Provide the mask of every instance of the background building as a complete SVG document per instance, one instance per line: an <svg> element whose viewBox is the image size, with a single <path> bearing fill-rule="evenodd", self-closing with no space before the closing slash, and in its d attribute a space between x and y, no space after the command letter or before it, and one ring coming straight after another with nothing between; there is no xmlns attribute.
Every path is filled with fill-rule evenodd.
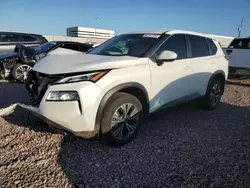
<svg viewBox="0 0 250 188"><path fill-rule="evenodd" d="M90 40L94 42L98 42L100 43L105 41L111 38L115 35L115 31L113 30L99 29L93 28L81 27L75 26L77 27L73 27L67 28L67 36L74 37L84 38L88 40ZM235 37L223 36L210 34L206 34L215 38L219 41L221 46L224 48L228 46L234 38Z"/></svg>
<svg viewBox="0 0 250 188"><path fill-rule="evenodd" d="M104 39L106 40L111 38L115 35L115 31L113 30L99 29L93 28L81 27L75 26L77 27L73 27L67 28L67 36L75 37L88 38L100 39Z"/></svg>

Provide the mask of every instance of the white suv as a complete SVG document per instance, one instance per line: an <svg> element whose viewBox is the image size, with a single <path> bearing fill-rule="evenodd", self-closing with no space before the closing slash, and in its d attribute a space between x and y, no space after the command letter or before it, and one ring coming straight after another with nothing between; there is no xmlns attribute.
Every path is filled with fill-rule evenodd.
<svg viewBox="0 0 250 188"><path fill-rule="evenodd" d="M62 49L55 50L37 63L29 74L26 86L30 92L33 106L22 106L33 112L51 125L71 132L78 136L89 138L95 136L101 136L107 143L121 145L127 143L135 137L143 122L149 114L163 108L201 97L204 106L210 109L216 108L220 102L223 92L228 73L228 63L218 42L208 36L197 33L185 31L168 30L166 31L138 32L118 35L107 41L86 54L80 53L72 53L68 50Z"/></svg>
<svg viewBox="0 0 250 188"><path fill-rule="evenodd" d="M250 37L248 38L235 38L228 47L229 48L224 49L224 53L229 56L229 73L233 74L244 75L250 75Z"/></svg>

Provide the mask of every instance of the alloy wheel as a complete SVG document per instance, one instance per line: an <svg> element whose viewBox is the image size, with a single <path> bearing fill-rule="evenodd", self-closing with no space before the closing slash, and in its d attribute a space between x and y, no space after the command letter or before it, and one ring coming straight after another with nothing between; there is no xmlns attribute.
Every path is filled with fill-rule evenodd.
<svg viewBox="0 0 250 188"><path fill-rule="evenodd" d="M113 115L112 117L111 124L112 131L113 135L114 136L118 139L124 139L130 136L135 132L137 127L139 123L139 115L138 110L134 105L130 103L126 103L117 108L117 109Z"/></svg>
<svg viewBox="0 0 250 188"><path fill-rule="evenodd" d="M212 106L216 106L220 101L221 93L219 84L214 84L211 90L210 95L210 102Z"/></svg>
<svg viewBox="0 0 250 188"><path fill-rule="evenodd" d="M17 79L21 81L25 81L27 78L28 73L32 68L31 66L27 65L23 64L25 65L20 65L16 70L16 75Z"/></svg>

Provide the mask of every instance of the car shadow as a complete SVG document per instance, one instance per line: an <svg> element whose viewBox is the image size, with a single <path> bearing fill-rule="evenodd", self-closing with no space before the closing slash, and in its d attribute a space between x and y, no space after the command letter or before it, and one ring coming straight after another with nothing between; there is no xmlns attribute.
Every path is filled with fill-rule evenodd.
<svg viewBox="0 0 250 188"><path fill-rule="evenodd" d="M9 105L14 103L18 101L18 102L22 103L26 103L29 101L28 94L25 89L25 85L17 82L5 80L1 80L0 85L0 108L3 108L9 106Z"/></svg>
<svg viewBox="0 0 250 188"><path fill-rule="evenodd" d="M149 116L149 123L136 139L124 146L120 147L113 147L106 145L99 141L90 141L78 138L68 135L62 139L58 161L72 186L75 187L130 187L179 187L187 185L193 185L190 187L208 187L213 184L219 187L223 187L225 182L229 182L229 185L235 185L235 180L228 177L228 173L234 173L239 175L243 181L247 181L247 173L241 168L247 168L245 164L250 153L249 149L250 137L250 108L234 106L229 104L222 103L218 109L211 111L205 111L197 108L198 104L194 102L187 104L162 110Z"/></svg>
<svg viewBox="0 0 250 188"><path fill-rule="evenodd" d="M121 147L111 147L98 140L96 141L89 141L69 135L62 139L58 161L71 184L75 187L184 187L188 185L192 187L208 187L214 185L218 187L223 187L226 180L231 186L237 183L227 175L229 170L232 174L235 166L244 166L250 151L245 149L244 145L250 143L249 132L250 134L250 109L246 107L233 106L222 102L219 108L215 110L201 110L199 101L196 100L191 102L161 110L150 115L149 122L140 133L137 138L128 144ZM162 105L167 97L174 98L174 95L183 95L176 92L179 87L187 86L181 90L186 93L190 88L204 85L204 79L212 75L208 73L202 73L185 77L170 83L155 95L150 102L152 106ZM243 171L242 179L247 180L246 176ZM238 168L237 173L241 175L242 171ZM186 98L180 98L183 100L175 102L183 102ZM228 166L222 165L229 163Z"/></svg>
<svg viewBox="0 0 250 188"><path fill-rule="evenodd" d="M250 87L250 84L238 82L227 81L227 84L230 85L242 86L246 87Z"/></svg>

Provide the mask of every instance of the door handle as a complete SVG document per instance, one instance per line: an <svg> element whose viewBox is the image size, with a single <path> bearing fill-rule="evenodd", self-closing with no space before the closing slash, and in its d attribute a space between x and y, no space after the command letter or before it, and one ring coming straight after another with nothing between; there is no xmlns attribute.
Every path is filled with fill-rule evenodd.
<svg viewBox="0 0 250 188"><path fill-rule="evenodd" d="M212 62L209 64L216 64L216 62Z"/></svg>

